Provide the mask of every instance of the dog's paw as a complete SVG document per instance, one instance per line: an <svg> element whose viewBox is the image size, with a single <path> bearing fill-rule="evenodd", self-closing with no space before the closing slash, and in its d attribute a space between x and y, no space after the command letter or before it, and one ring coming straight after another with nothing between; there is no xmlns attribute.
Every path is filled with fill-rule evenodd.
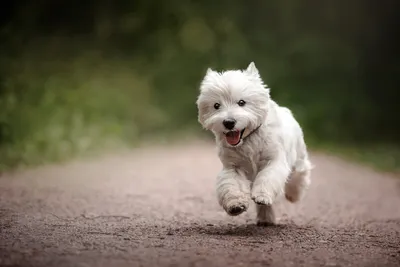
<svg viewBox="0 0 400 267"><path fill-rule="evenodd" d="M304 196L310 185L309 172L305 172L307 173L296 173L292 174L290 180L286 183L285 188L285 198L290 202L294 203L300 201Z"/></svg>
<svg viewBox="0 0 400 267"><path fill-rule="evenodd" d="M264 193L260 193L262 194L253 194L251 198L256 204L263 205L269 205L273 204L273 200L272 196L269 195Z"/></svg>
<svg viewBox="0 0 400 267"><path fill-rule="evenodd" d="M294 193L290 194L286 193L285 196L285 197L289 202L294 203L299 201L300 199L300 195L296 193L297 194L292 194Z"/></svg>
<svg viewBox="0 0 400 267"><path fill-rule="evenodd" d="M227 202L224 203L223 207L227 214L231 216L235 216L239 215L247 210L249 205L249 201L245 198L236 198L238 199L231 200Z"/></svg>
<svg viewBox="0 0 400 267"><path fill-rule="evenodd" d="M226 211L231 216L235 216L239 215L247 210L247 205L238 203L238 204L228 207Z"/></svg>

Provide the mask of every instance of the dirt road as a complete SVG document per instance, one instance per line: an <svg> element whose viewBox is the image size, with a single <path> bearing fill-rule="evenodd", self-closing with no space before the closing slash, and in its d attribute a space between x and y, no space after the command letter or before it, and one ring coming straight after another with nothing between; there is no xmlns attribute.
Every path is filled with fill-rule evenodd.
<svg viewBox="0 0 400 267"><path fill-rule="evenodd" d="M40 168L14 174L4 174L0 179L0 266L161 266L373 266L400 266L400 179L381 174L328 156L313 154L312 159L316 167L313 174L313 184L306 198L299 204L281 203L277 212L280 225L273 227L263 228L255 226L255 212L253 208L239 217L230 217L218 206L214 193L214 180L220 166L213 144L199 142L180 146L144 149L94 160Z"/></svg>

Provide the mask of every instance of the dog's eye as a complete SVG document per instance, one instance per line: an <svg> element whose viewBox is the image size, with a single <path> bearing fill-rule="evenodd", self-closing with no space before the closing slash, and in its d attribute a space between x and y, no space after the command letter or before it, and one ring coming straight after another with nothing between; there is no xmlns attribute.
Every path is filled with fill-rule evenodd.
<svg viewBox="0 0 400 267"><path fill-rule="evenodd" d="M243 100L239 100L238 104L239 106L243 106L247 103Z"/></svg>
<svg viewBox="0 0 400 267"><path fill-rule="evenodd" d="M214 107L216 110L220 108L220 104L219 103L215 103L214 106Z"/></svg>

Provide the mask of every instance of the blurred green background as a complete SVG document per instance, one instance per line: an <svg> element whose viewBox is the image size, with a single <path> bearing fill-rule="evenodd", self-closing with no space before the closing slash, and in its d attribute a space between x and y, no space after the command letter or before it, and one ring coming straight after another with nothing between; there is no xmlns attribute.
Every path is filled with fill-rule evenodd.
<svg viewBox="0 0 400 267"><path fill-rule="evenodd" d="M350 1L290 0L268 1L255 0L243 1L178 0L162 1L139 0L135 1L75 0L38 0L34 1L4 1L1 8L0 51L0 169L58 161L89 153L136 145L147 139L165 140L195 134L204 134L197 121L196 99L200 81L208 66L217 69L244 68L254 60L265 82L271 87L272 97L281 104L290 107L305 129L307 141L312 148L328 150L372 163L377 167L398 171L400 167L400 132L398 114L400 76L399 51L399 1L354 0Z"/></svg>

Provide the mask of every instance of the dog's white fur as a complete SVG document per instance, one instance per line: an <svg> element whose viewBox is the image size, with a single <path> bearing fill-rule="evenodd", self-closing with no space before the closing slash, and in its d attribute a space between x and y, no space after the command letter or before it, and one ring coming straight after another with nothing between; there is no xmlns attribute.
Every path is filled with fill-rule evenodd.
<svg viewBox="0 0 400 267"><path fill-rule="evenodd" d="M310 173L312 168L301 128L289 109L280 106L270 98L269 89L263 82L255 65L252 61L246 70L230 70L219 72L208 69L200 87L200 93L196 102L198 109L198 120L205 129L212 131L215 136L219 157L224 167L217 177L216 189L219 203L229 215L236 216L247 210L251 199L257 204L257 223L261 225L272 224L276 222L273 205L279 196L285 195L290 202L296 202L300 200L310 185ZM227 130L222 122L227 119L232 119L236 120L235 130L245 130L238 145L232 146L226 141L225 134ZM245 106L238 105L239 100L245 100ZM219 109L214 108L215 103L220 105Z"/></svg>

